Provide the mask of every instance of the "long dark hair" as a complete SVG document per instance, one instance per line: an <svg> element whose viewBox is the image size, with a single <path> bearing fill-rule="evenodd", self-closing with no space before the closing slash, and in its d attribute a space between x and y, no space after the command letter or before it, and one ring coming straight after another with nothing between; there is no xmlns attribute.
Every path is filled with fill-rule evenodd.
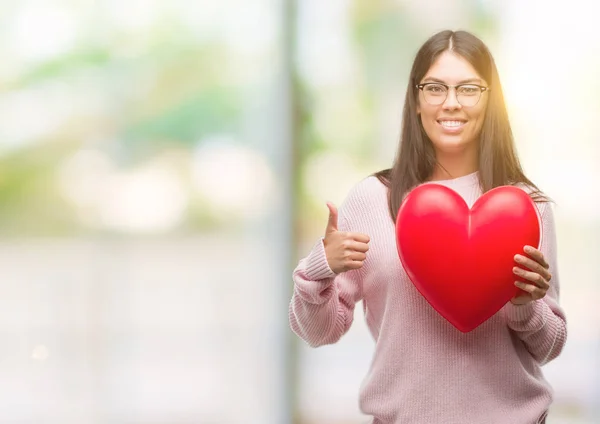
<svg viewBox="0 0 600 424"><path fill-rule="evenodd" d="M436 157L432 142L427 135L417 114L418 98L418 90L415 86L420 82L439 55L444 52L450 50L467 60L484 80L490 85L488 103L480 135L478 156L479 164L479 181L483 193L502 185L526 184L531 190L530 195L534 201L548 201L547 197L526 177L517 156L512 132L504 100L498 73L494 60L489 50L481 40L469 32L445 30L430 37L419 50L414 61L409 79L403 112L401 137L397 154L391 169L386 169L373 174L388 187L388 199L390 214L395 223L398 210L405 195L413 188L430 178L436 164Z"/></svg>

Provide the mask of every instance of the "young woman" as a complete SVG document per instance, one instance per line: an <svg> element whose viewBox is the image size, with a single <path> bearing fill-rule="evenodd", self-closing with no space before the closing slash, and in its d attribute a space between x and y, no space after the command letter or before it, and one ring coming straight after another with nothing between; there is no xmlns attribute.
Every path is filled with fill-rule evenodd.
<svg viewBox="0 0 600 424"><path fill-rule="evenodd" d="M491 54L482 41L468 32L443 31L433 36L421 47L414 61L406 94L399 150L392 167L364 179L353 188L338 211L334 205L328 204L330 214L325 234L293 272L294 290L290 305L290 326L295 333L313 347L336 343L351 327L356 302L363 301L366 322L376 343L371 365L360 391L360 409L376 424L526 424L543 423L552 400L552 389L544 378L541 367L559 355L566 341L566 317L558 302L559 285L553 212L547 199L525 175L518 160L497 70ZM515 255L515 285L523 290L495 315L471 332L461 333L436 312L411 283L398 258L395 235L395 218L403 198L414 187L429 182L446 185L459 193L470 206L486 191L501 185L516 185L525 188L535 201L541 216L543 239L539 250L532 246L524 246L522 254Z"/></svg>

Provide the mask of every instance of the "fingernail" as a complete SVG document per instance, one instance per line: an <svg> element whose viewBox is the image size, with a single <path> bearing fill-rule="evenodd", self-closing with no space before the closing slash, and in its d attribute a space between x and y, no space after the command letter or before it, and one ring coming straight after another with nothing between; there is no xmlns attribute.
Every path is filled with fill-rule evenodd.
<svg viewBox="0 0 600 424"><path fill-rule="evenodd" d="M518 254L516 255L515 255L514 259L517 261L522 261L523 257L522 255Z"/></svg>
<svg viewBox="0 0 600 424"><path fill-rule="evenodd" d="M517 274L521 271L520 270L518 267L514 267L513 270L514 273Z"/></svg>
<svg viewBox="0 0 600 424"><path fill-rule="evenodd" d="M524 251L528 253L533 253L533 247L532 247L528 245L524 247Z"/></svg>

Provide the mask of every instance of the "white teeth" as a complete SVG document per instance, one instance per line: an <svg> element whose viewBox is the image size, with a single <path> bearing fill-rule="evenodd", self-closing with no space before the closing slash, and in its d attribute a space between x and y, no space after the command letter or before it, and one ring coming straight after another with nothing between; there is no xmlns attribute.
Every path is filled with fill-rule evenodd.
<svg viewBox="0 0 600 424"><path fill-rule="evenodd" d="M442 126L447 127L457 127L461 126L464 122L460 121L439 121Z"/></svg>
<svg viewBox="0 0 600 424"><path fill-rule="evenodd" d="M464 123L461 121L440 121L440 124L446 127L458 127L462 125Z"/></svg>

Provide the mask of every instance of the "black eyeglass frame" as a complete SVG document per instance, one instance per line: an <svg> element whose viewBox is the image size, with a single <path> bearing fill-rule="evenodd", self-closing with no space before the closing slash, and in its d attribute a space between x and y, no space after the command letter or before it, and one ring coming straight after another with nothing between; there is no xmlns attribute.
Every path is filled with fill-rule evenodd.
<svg viewBox="0 0 600 424"><path fill-rule="evenodd" d="M476 103L465 107L472 107L476 106L479 102L481 98L483 93L491 91L491 87L487 86L483 86L478 84L470 83L455 85L449 85L444 83L438 82L428 82L417 84L414 86L421 91L428 85L439 85L445 87L446 91L446 96L443 101L437 104L433 104L426 102L430 104L436 106L443 104L446 100L450 89L451 88L457 89L464 86L477 87L480 91L479 97ZM463 106L458 99L458 94L457 97L457 101Z"/></svg>

